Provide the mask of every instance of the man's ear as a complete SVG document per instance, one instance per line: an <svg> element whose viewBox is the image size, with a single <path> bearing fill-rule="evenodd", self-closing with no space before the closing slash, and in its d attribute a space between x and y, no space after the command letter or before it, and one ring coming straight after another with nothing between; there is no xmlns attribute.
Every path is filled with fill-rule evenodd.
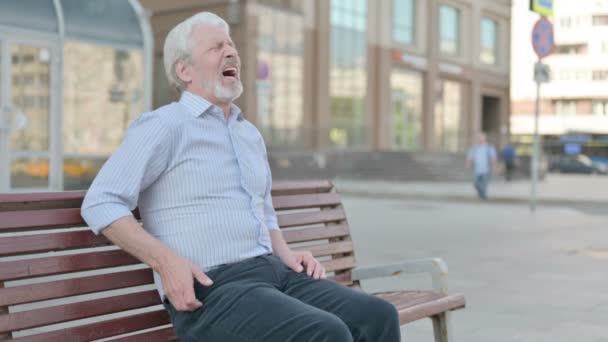
<svg viewBox="0 0 608 342"><path fill-rule="evenodd" d="M183 61L178 61L175 65L175 71L178 78L183 82L187 84L191 83L192 81L191 69L191 65Z"/></svg>

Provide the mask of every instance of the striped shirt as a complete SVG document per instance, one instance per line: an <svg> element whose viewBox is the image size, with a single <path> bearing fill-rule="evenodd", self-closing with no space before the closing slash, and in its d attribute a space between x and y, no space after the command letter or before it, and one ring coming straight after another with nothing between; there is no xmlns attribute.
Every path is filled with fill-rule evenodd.
<svg viewBox="0 0 608 342"><path fill-rule="evenodd" d="M144 229L178 254L190 260L205 271L221 265L272 252L269 230L279 229L271 198L271 175L263 138L257 129L244 118L239 108L232 103L229 119L225 120L223 111L200 97L185 91L179 101L140 115L127 129L123 142L98 173L83 202L81 214L92 230L97 234L117 219L131 215L131 211L138 205ZM162 297L162 286L159 275L155 274L155 282Z"/></svg>

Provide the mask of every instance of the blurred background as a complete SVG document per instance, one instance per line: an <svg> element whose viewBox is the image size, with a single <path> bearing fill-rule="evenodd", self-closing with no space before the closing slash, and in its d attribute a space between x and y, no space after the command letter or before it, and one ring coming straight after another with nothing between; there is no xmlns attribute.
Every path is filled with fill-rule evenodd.
<svg viewBox="0 0 608 342"><path fill-rule="evenodd" d="M532 75L535 59L529 34L538 15L528 10L529 0L445 0L305 0L182 0L178 1L144 0L1 0L0 5L0 123L0 191L86 189L105 160L116 149L128 124L143 111L153 109L177 99L175 93L168 87L162 64L162 49L166 34L176 23L197 12L207 10L220 14L229 24L243 60L242 77L246 92L237 102L265 137L270 153L274 179L337 178L407 181L464 181L470 178L462 160L481 130L498 149L513 141L519 158L515 177L529 177L535 91ZM544 156L541 172L605 173L608 160L608 71L606 67L608 20L606 1L584 0L584 7L577 2L556 0L554 17L556 47L553 55L545 59L551 70L551 81L543 87L540 123Z"/></svg>
<svg viewBox="0 0 608 342"><path fill-rule="evenodd" d="M541 181L538 191L539 210L533 214L528 210L536 90L531 31L539 15L530 11L530 0L0 0L0 192L86 190L107 158L117 148L129 123L141 113L177 100L165 78L161 55L165 37L174 25L199 11L212 11L223 17L231 26L231 34L241 56L244 93L237 101L248 119L258 127L266 140L274 180L332 179L342 193L355 240L359 264L394 262L404 258L440 256L450 265L450 291L466 293L468 308L453 315L454 336L460 341L608 341L607 259L608 153L608 0L542 0L552 6L555 50L542 61L549 66L549 82L542 84L540 101ZM490 203L478 201L464 158L482 130L498 151L499 165L489 186ZM427 321L406 326L403 333L407 341L430 340L432 325ZM511 143L517 157L512 181L503 180L502 149Z"/></svg>

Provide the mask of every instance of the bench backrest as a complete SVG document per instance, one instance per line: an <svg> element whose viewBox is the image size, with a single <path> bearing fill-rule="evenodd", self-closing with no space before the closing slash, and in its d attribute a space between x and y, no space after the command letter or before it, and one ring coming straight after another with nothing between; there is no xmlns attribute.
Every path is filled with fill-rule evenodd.
<svg viewBox="0 0 608 342"><path fill-rule="evenodd" d="M151 270L136 259L113 245L103 236L95 236L85 225L80 215L80 208L85 192L59 192L55 193L0 194L0 339L14 338L30 341L86 341L137 332L147 329L157 330L123 338L129 341L169 341L173 333L153 283ZM354 265L353 247L340 196L329 181L282 183L273 185L273 199L279 222L286 239L294 249L303 248L309 250L322 261L334 280L351 286L351 270Z"/></svg>

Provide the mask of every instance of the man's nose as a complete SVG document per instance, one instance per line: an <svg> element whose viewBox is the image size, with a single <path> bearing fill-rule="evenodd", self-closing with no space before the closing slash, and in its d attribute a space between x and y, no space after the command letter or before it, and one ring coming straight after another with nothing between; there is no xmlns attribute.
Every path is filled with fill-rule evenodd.
<svg viewBox="0 0 608 342"><path fill-rule="evenodd" d="M232 59L232 58L236 58L238 57L238 53L236 49L233 47L229 45L227 45L225 52L225 58Z"/></svg>

